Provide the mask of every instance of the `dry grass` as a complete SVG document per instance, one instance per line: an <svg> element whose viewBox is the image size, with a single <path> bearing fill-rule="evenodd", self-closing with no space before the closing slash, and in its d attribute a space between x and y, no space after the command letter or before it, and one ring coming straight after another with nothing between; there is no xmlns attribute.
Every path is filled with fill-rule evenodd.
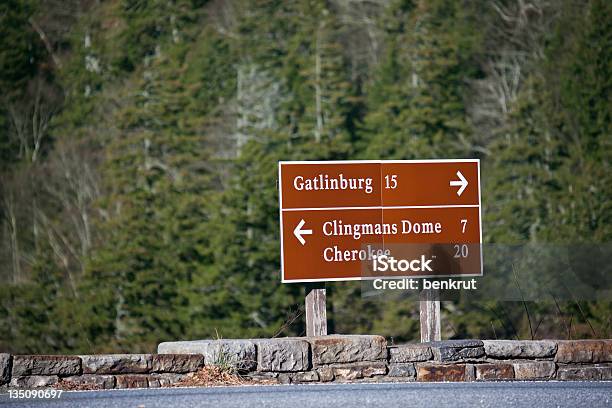
<svg viewBox="0 0 612 408"><path fill-rule="evenodd" d="M186 374L180 381L170 385L165 385L168 387L202 387L225 386L258 385L263 385L278 384L277 380L273 378L268 379L264 378L254 378L242 376L224 366L211 365L201 368L199 371ZM88 383L79 383L61 380L52 386L53 388L68 391L100 390L104 388L98 384Z"/></svg>
<svg viewBox="0 0 612 408"><path fill-rule="evenodd" d="M234 386L254 384L270 384L277 383L272 379L268 380L258 379L254 379L247 377L243 377L224 368L219 366L212 365L210 366L206 366L196 372L187 374L185 377L175 384L171 385L173 387L180 387L201 386L205 387L218 386Z"/></svg>
<svg viewBox="0 0 612 408"><path fill-rule="evenodd" d="M67 382L59 380L59 382L53 385L53 388L65 391L76 391L97 390L101 390L103 389L99 384L83 383Z"/></svg>
<svg viewBox="0 0 612 408"><path fill-rule="evenodd" d="M188 374L178 382L172 385L174 387L197 386L233 385L242 385L244 382L243 378L226 370L218 366L206 366L198 371Z"/></svg>

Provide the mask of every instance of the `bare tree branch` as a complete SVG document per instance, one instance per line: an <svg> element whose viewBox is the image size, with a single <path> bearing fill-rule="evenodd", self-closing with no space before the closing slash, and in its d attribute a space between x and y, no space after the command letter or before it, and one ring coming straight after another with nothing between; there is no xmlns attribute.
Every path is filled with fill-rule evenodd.
<svg viewBox="0 0 612 408"><path fill-rule="evenodd" d="M29 18L29 22L34 29L38 34L44 44L54 63L58 69L62 68L61 62L54 53L52 46L47 36L40 26L33 18Z"/></svg>

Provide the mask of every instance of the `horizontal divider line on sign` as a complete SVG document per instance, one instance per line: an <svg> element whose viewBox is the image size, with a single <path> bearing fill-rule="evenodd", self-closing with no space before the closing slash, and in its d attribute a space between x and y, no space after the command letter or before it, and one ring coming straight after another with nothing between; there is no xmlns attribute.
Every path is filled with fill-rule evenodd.
<svg viewBox="0 0 612 408"><path fill-rule="evenodd" d="M281 211L308 211L331 210L349 210L382 209L416 209L439 208L477 208L480 206L478 204L472 205L434 205L412 206L368 206L346 207L322 207L300 208L285 208Z"/></svg>

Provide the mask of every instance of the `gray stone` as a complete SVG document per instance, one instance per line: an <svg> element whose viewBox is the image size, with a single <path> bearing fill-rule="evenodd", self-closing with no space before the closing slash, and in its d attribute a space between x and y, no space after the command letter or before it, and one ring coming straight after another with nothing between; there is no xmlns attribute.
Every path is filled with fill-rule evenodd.
<svg viewBox="0 0 612 408"><path fill-rule="evenodd" d="M149 388L154 388L167 387L179 383L184 377L185 379L185 374L165 373L159 374L152 374L148 376L148 384Z"/></svg>
<svg viewBox="0 0 612 408"><path fill-rule="evenodd" d="M583 381L604 380L608 380L612 379L612 366L567 366L563 367L559 367L557 371L557 380L574 380Z"/></svg>
<svg viewBox="0 0 612 408"><path fill-rule="evenodd" d="M204 355L207 351L209 343L214 340L196 340L194 341L185 341L163 342L159 344L157 352L160 354L200 354Z"/></svg>
<svg viewBox="0 0 612 408"><path fill-rule="evenodd" d="M446 362L459 361L473 361L482 359L484 355L484 347L482 347L482 342L480 346L474 346L474 341L470 340L463 344L459 341L447 341L424 343L429 345L433 354L434 361Z"/></svg>
<svg viewBox="0 0 612 408"><path fill-rule="evenodd" d="M204 364L204 356L200 354L157 354L152 356L152 372L183 373L194 372L201 368Z"/></svg>
<svg viewBox="0 0 612 408"><path fill-rule="evenodd" d="M62 379L62 383L74 384L81 387L90 387L96 389L113 389L115 386L115 377L111 375L99 375L85 374L83 375L67 377Z"/></svg>
<svg viewBox="0 0 612 408"><path fill-rule="evenodd" d="M568 341L557 341L558 348L555 361L563 363L595 363L612 362L612 340L570 340Z"/></svg>
<svg viewBox="0 0 612 408"><path fill-rule="evenodd" d="M362 371L363 377L370 377L384 375L387 373L387 367L385 363L379 362L375 362L369 363L365 362Z"/></svg>
<svg viewBox="0 0 612 408"><path fill-rule="evenodd" d="M335 379L342 380L351 380L372 377L378 375L385 375L387 372L387 365L383 362L358 362L350 364L339 364L331 366Z"/></svg>
<svg viewBox="0 0 612 408"><path fill-rule="evenodd" d="M478 340L448 340L446 341L440 341L425 343L423 344L430 346L433 354L434 360L442 362L467 361L472 361L481 359L484 355L484 350L482 341Z"/></svg>
<svg viewBox="0 0 612 408"><path fill-rule="evenodd" d="M473 364L469 364L469 363L465 365L465 381L475 381L476 379L476 374L475 365Z"/></svg>
<svg viewBox="0 0 612 408"><path fill-rule="evenodd" d="M148 388L160 388L162 387L160 379L151 375L147 380L148 382Z"/></svg>
<svg viewBox="0 0 612 408"><path fill-rule="evenodd" d="M167 342L159 344L158 349L158 354L204 354L206 365L215 365L230 366L241 371L252 371L257 365L255 341L248 340L218 339L220 340L205 340L189 341Z"/></svg>
<svg viewBox="0 0 612 408"><path fill-rule="evenodd" d="M601 380L605 380L608 381L612 380L612 366L605 366L603 367L598 367L600 370L601 376Z"/></svg>
<svg viewBox="0 0 612 408"><path fill-rule="evenodd" d="M416 370L413 363L399 363L395 364L390 364L389 368L388 377L406 377L415 378L416 374Z"/></svg>
<svg viewBox="0 0 612 408"><path fill-rule="evenodd" d="M483 347L483 341L476 339L466 339L464 340L451 340L433 341L421 344L432 346L430 347L435 347L439 348L444 347L463 348L470 347Z"/></svg>
<svg viewBox="0 0 612 408"><path fill-rule="evenodd" d="M262 340L257 342L257 370L262 371L290 372L305 371L310 368L309 353L310 350L309 343L300 339L290 338L280 339L274 339Z"/></svg>
<svg viewBox="0 0 612 408"><path fill-rule="evenodd" d="M103 354L99 355L84 355L80 356L82 361L83 373L86 374L128 374L147 373L151 371L152 365L152 355L148 354Z"/></svg>
<svg viewBox="0 0 612 408"><path fill-rule="evenodd" d="M548 379L554 376L556 367L554 362L550 361L535 361L531 362L525 361L527 362L518 362L513 364L515 376L516 379L521 380L529 380Z"/></svg>
<svg viewBox="0 0 612 408"><path fill-rule="evenodd" d="M267 383L274 382L274 381L278 382L279 373L255 371L256 372L251 372L244 375L245 378L249 378L255 382L263 382Z"/></svg>
<svg viewBox="0 0 612 408"><path fill-rule="evenodd" d="M359 368L349 367L339 367L333 369L334 377L336 379L342 381L342 380L347 381L363 378L363 373Z"/></svg>
<svg viewBox="0 0 612 408"><path fill-rule="evenodd" d="M433 355L430 347L419 344L407 344L403 345L393 346L389 347L390 363L396 363L417 362L426 361L432 359Z"/></svg>
<svg viewBox="0 0 612 408"><path fill-rule="evenodd" d="M290 384L292 380L291 377L292 376L288 373L280 373L277 378L278 382L281 384Z"/></svg>
<svg viewBox="0 0 612 408"><path fill-rule="evenodd" d="M205 363L208 365L228 365L240 371L250 371L255 369L257 363L256 354L256 348L254 342L249 340L215 340L209 344L205 357Z"/></svg>
<svg viewBox="0 0 612 408"><path fill-rule="evenodd" d="M487 363L483 364L478 364L474 365L476 377L477 380L508 380L514 378L514 372L512 364L502 363Z"/></svg>
<svg viewBox="0 0 612 408"><path fill-rule="evenodd" d="M274 372L265 372L256 371L245 374L244 377L256 379L268 379L277 378L279 374L280 373Z"/></svg>
<svg viewBox="0 0 612 408"><path fill-rule="evenodd" d="M7 353L0 353L0 386L9 382L11 377L11 355Z"/></svg>
<svg viewBox="0 0 612 408"><path fill-rule="evenodd" d="M357 362L364 361L373 361L387 359L387 354L386 341L384 337L372 335L328 335L330 336L312 337L306 339L312 346L312 360L314 365Z"/></svg>
<svg viewBox="0 0 612 408"><path fill-rule="evenodd" d="M122 389L131 388L148 388L148 384L149 376L147 375L116 375L116 388Z"/></svg>
<svg viewBox="0 0 612 408"><path fill-rule="evenodd" d="M304 372L300 372L292 374L291 373L292 381L293 382L297 383L312 382L319 381L319 374L315 371L306 371Z"/></svg>
<svg viewBox="0 0 612 408"><path fill-rule="evenodd" d="M79 357L73 356L51 355L14 355L12 363L12 377L28 376L33 375L53 375L68 376L80 374L81 368L81 361Z"/></svg>
<svg viewBox="0 0 612 408"><path fill-rule="evenodd" d="M487 357L508 359L513 358L545 358L554 356L554 355L557 350L557 344L553 341L546 340L528 341L504 340L483 340L484 347Z"/></svg>
<svg viewBox="0 0 612 408"><path fill-rule="evenodd" d="M34 388L47 387L58 383L59 377L55 375L44 376L32 375L34 376L14 377L12 378L9 384L10 387L19 388Z"/></svg>
<svg viewBox="0 0 612 408"><path fill-rule="evenodd" d="M320 381L322 382L326 382L333 381L334 379L334 375L333 370L331 367L327 366L328 367L321 367L316 370L318 372Z"/></svg>

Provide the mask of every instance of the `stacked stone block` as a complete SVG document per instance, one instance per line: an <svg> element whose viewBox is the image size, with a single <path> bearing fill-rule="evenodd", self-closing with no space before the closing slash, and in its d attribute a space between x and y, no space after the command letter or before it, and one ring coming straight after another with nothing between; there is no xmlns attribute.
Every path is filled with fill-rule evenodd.
<svg viewBox="0 0 612 408"><path fill-rule="evenodd" d="M272 379L279 383L342 382L452 381L565 380L612 380L612 340L577 340L573 341L455 340L390 346L382 336L332 335L319 337L231 340L209 340L161 343L156 354L118 354L65 356L0 354L0 387L33 388L54 386L59 382L98 389L164 387L177 383L187 374L197 371L206 365L221 365L253 378Z"/></svg>

